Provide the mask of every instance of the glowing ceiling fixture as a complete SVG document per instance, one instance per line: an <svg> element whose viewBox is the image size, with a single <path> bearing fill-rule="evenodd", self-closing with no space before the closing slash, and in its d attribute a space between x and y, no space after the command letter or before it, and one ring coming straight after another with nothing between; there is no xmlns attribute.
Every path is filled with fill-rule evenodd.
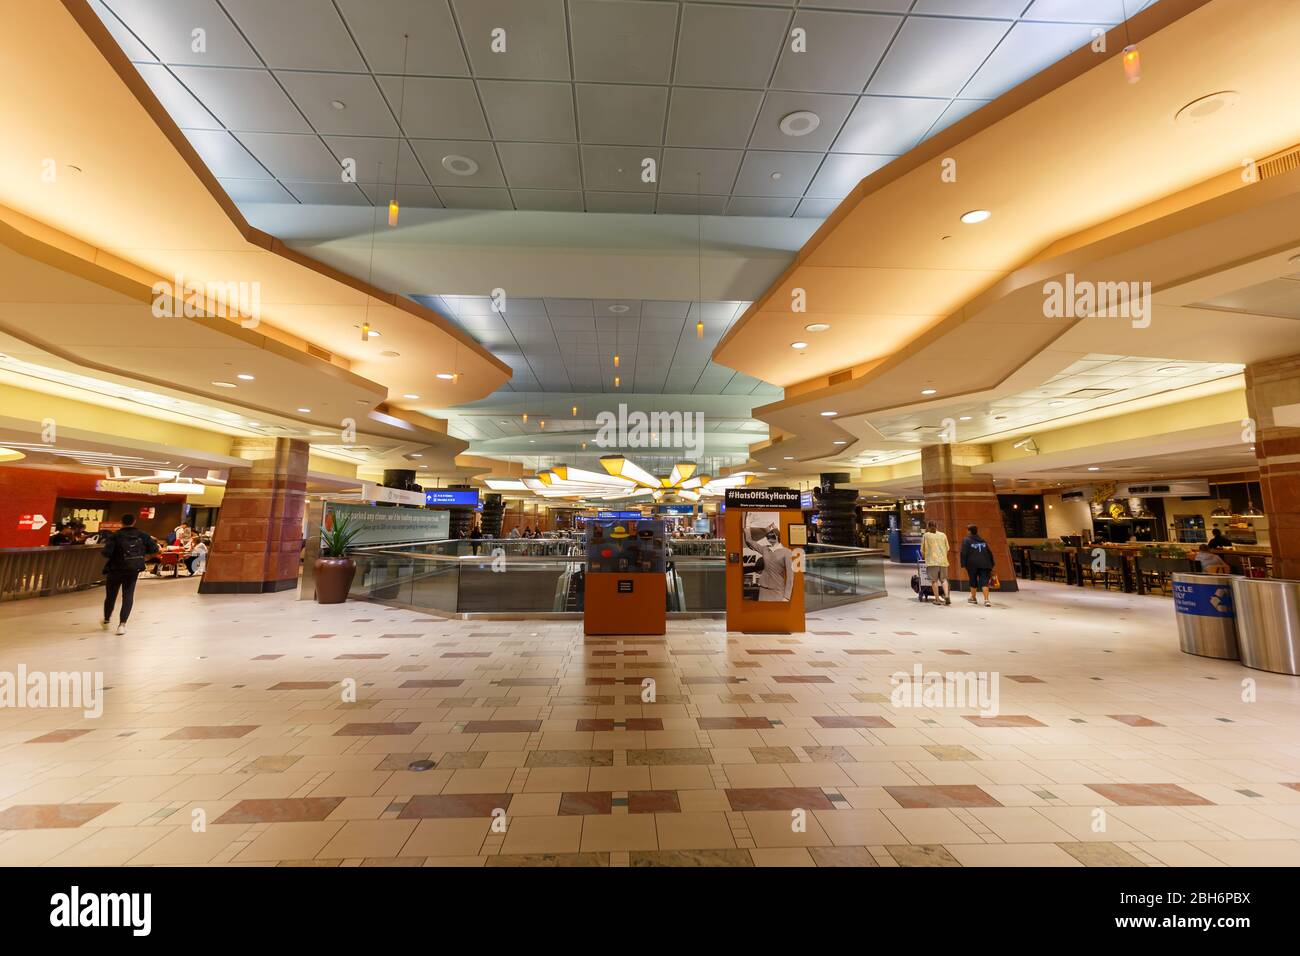
<svg viewBox="0 0 1300 956"><path fill-rule="evenodd" d="M805 326L805 331L817 333L828 330L831 326L827 323L813 323Z"/></svg>
<svg viewBox="0 0 1300 956"><path fill-rule="evenodd" d="M398 225L399 205L397 199L393 198L388 205L388 211L387 222L390 227Z"/></svg>
<svg viewBox="0 0 1300 956"><path fill-rule="evenodd" d="M615 389L621 387L621 379L619 376L615 376L613 381Z"/></svg>
<svg viewBox="0 0 1300 956"><path fill-rule="evenodd" d="M937 390L933 388L928 388L921 390L921 394L925 396L933 395L937 393Z"/></svg>
<svg viewBox="0 0 1300 956"><path fill-rule="evenodd" d="M397 191L400 180L400 161L403 131L404 101L405 85L409 48L409 34L404 34L404 45L402 69L402 75L397 120L399 135L396 141L395 173L394 178L394 193L388 205L388 224L391 228L398 224L399 206L397 196Z"/></svg>
<svg viewBox="0 0 1300 956"><path fill-rule="evenodd" d="M403 394L403 398L407 400L417 400L421 397L417 394L411 393Z"/></svg>
<svg viewBox="0 0 1300 956"><path fill-rule="evenodd" d="M1128 83L1135 84L1141 80L1141 69L1140 54L1136 44L1130 44L1124 48L1122 56L1123 70Z"/></svg>
<svg viewBox="0 0 1300 956"><path fill-rule="evenodd" d="M229 382L213 380L210 384L222 388L233 389L239 387L235 384Z"/></svg>
<svg viewBox="0 0 1300 956"><path fill-rule="evenodd" d="M984 209L975 209L962 214L960 218L962 223L969 224L974 224L981 223L987 220L991 217L991 211Z"/></svg>
<svg viewBox="0 0 1300 956"><path fill-rule="evenodd" d="M571 412L572 416L576 417L578 413L578 408L575 404L571 408Z"/></svg>
<svg viewBox="0 0 1300 956"><path fill-rule="evenodd" d="M819 413L823 417L835 417L838 413L832 410L833 411L823 411Z"/></svg>
<svg viewBox="0 0 1300 956"><path fill-rule="evenodd" d="M455 373L449 373L444 372L440 373L436 373L436 377L441 380L454 381L456 377Z"/></svg>
<svg viewBox="0 0 1300 956"><path fill-rule="evenodd" d="M522 413L521 419L522 417L522 422L526 424L528 421L529 415L526 411Z"/></svg>
<svg viewBox="0 0 1300 956"><path fill-rule="evenodd" d="M803 350L808 348L808 343L801 341L797 341L791 343L790 347L795 350Z"/></svg>
<svg viewBox="0 0 1300 956"><path fill-rule="evenodd" d="M236 377L241 380L248 381L252 381L256 378L254 375L246 373L239 373Z"/></svg>
<svg viewBox="0 0 1300 956"><path fill-rule="evenodd" d="M613 363L615 368L618 368L620 365L620 357L617 353L613 357Z"/></svg>

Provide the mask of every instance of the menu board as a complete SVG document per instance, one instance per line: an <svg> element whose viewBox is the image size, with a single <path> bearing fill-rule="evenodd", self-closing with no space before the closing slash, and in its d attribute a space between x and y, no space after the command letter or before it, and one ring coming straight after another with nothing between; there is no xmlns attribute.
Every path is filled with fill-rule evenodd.
<svg viewBox="0 0 1300 956"><path fill-rule="evenodd" d="M628 520L587 521L587 573L602 573L655 572L662 574L666 571L666 545L663 521L651 519Z"/></svg>

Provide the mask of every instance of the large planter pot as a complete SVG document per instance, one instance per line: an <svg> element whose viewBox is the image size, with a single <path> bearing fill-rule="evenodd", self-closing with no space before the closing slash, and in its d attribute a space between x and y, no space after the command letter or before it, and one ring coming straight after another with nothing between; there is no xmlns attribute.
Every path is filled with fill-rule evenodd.
<svg viewBox="0 0 1300 956"><path fill-rule="evenodd" d="M344 557L321 557L314 562L314 575L316 599L318 604L330 604L345 603L356 572L356 564L352 559Z"/></svg>

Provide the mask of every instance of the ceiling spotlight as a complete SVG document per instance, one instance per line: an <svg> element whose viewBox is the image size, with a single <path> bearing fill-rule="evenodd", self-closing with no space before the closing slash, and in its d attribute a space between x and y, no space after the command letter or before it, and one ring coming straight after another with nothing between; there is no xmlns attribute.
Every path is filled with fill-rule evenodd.
<svg viewBox="0 0 1300 956"><path fill-rule="evenodd" d="M414 453L409 456L409 457L413 459L415 459L422 458L422 454L418 453Z"/></svg>
<svg viewBox="0 0 1300 956"><path fill-rule="evenodd" d="M839 414L835 411L823 411L819 413L823 417L833 417Z"/></svg>
<svg viewBox="0 0 1300 956"><path fill-rule="evenodd" d="M436 378L449 381L454 379L455 375L451 373L437 373Z"/></svg>
<svg viewBox="0 0 1300 956"><path fill-rule="evenodd" d="M241 380L248 381L252 381L255 377L251 374L243 373L239 373L236 377Z"/></svg>
<svg viewBox="0 0 1300 956"><path fill-rule="evenodd" d="M222 381L217 381L213 380L211 384L218 387L232 389L237 388L237 385L233 383Z"/></svg>
<svg viewBox="0 0 1300 956"><path fill-rule="evenodd" d="M782 179L782 173L779 171L775 171L770 174L770 178L775 181Z"/></svg>
<svg viewBox="0 0 1300 956"><path fill-rule="evenodd" d="M972 416L967 415L965 416L960 416L959 420L962 421L968 421L972 419Z"/></svg>
<svg viewBox="0 0 1300 956"><path fill-rule="evenodd" d="M450 154L442 157L441 164L446 171L454 175L465 177L474 175L480 168L478 162L471 158L462 155Z"/></svg>
<svg viewBox="0 0 1300 956"><path fill-rule="evenodd" d="M1186 125L1194 125L1201 122L1225 108L1234 106L1238 98L1238 92L1230 90L1222 90L1199 98L1190 102L1177 111L1175 115L1175 122Z"/></svg>
<svg viewBox="0 0 1300 956"><path fill-rule="evenodd" d="M1090 466L1086 469L1091 472L1099 471L1101 469L1097 466Z"/></svg>
<svg viewBox="0 0 1300 956"><path fill-rule="evenodd" d="M394 227L398 224L399 206L397 199L393 197L388 206L388 213L387 222L390 227Z"/></svg>
<svg viewBox="0 0 1300 956"><path fill-rule="evenodd" d="M608 311L617 314L623 314L630 311L630 306L623 304L616 304L608 306Z"/></svg>
<svg viewBox="0 0 1300 956"><path fill-rule="evenodd" d="M522 419L522 423L526 424L528 421L529 415L527 412L523 412L521 417Z"/></svg>
<svg viewBox="0 0 1300 956"><path fill-rule="evenodd" d="M620 357L617 353L613 357L613 364L616 369L620 366Z"/></svg>
<svg viewBox="0 0 1300 956"><path fill-rule="evenodd" d="M983 222L991 217L991 211L984 209L975 209L962 214L960 218L963 223L968 224L975 224Z"/></svg>
<svg viewBox="0 0 1300 956"><path fill-rule="evenodd" d="M702 339L704 335L704 324L702 320L698 320L696 326L697 339Z"/></svg>
<svg viewBox="0 0 1300 956"><path fill-rule="evenodd" d="M820 125L821 119L816 113L806 110L799 110L791 113L783 117L779 122L780 131L788 136L799 137L807 135L815 131Z"/></svg>
<svg viewBox="0 0 1300 956"><path fill-rule="evenodd" d="M578 413L578 407L574 404L571 408L571 414L576 417Z"/></svg>
<svg viewBox="0 0 1300 956"><path fill-rule="evenodd" d="M836 445L845 445L847 444L847 440L835 440L834 443Z"/></svg>
<svg viewBox="0 0 1300 956"><path fill-rule="evenodd" d="M800 341L792 342L790 348L797 350L803 350L808 347L808 343Z"/></svg>
<svg viewBox="0 0 1300 956"><path fill-rule="evenodd" d="M408 393L401 396L407 400L417 400L421 397L417 394L412 393Z"/></svg>
<svg viewBox="0 0 1300 956"><path fill-rule="evenodd" d="M614 387L618 389L621 385L621 380L619 376L614 376Z"/></svg>
<svg viewBox="0 0 1300 956"><path fill-rule="evenodd" d="M346 109L346 105L343 101L337 100L331 100L331 106L336 110L342 111L342 110Z"/></svg>
<svg viewBox="0 0 1300 956"><path fill-rule="evenodd" d="M779 470L777 466L770 466L769 465L768 470L773 471Z"/></svg>
<svg viewBox="0 0 1300 956"><path fill-rule="evenodd" d="M794 456L784 456L784 460L794 460Z"/></svg>
<svg viewBox="0 0 1300 956"><path fill-rule="evenodd" d="M311 412L311 408L302 407L298 408L296 412L305 414Z"/></svg>
<svg viewBox="0 0 1300 956"><path fill-rule="evenodd" d="M937 393L937 390L933 388L926 388L921 391L921 394L925 396L933 395Z"/></svg>
<svg viewBox="0 0 1300 956"><path fill-rule="evenodd" d="M805 326L805 330L809 332L821 332L829 329L830 325L826 323L813 323Z"/></svg>

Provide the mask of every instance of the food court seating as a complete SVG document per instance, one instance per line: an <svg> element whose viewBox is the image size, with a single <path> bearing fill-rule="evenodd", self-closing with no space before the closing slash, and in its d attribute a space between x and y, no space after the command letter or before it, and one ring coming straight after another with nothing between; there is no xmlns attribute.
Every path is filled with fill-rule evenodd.
<svg viewBox="0 0 1300 956"><path fill-rule="evenodd" d="M1033 577L1047 580L1065 582L1067 577L1064 552L1048 550L1035 550L1030 553L1030 560L1033 567Z"/></svg>
<svg viewBox="0 0 1300 956"><path fill-rule="evenodd" d="M1106 557L1099 570L1093 570L1093 547L1084 547L1078 554L1078 566L1081 578L1095 588L1099 583L1108 590L1113 586L1118 590L1124 590L1124 566L1125 556L1123 551L1115 549L1102 549Z"/></svg>
<svg viewBox="0 0 1300 956"><path fill-rule="evenodd" d="M1172 573L1198 570L1198 565L1192 559L1154 556L1139 556L1136 560L1137 573L1140 579L1140 591L1147 592L1167 593L1171 592Z"/></svg>

